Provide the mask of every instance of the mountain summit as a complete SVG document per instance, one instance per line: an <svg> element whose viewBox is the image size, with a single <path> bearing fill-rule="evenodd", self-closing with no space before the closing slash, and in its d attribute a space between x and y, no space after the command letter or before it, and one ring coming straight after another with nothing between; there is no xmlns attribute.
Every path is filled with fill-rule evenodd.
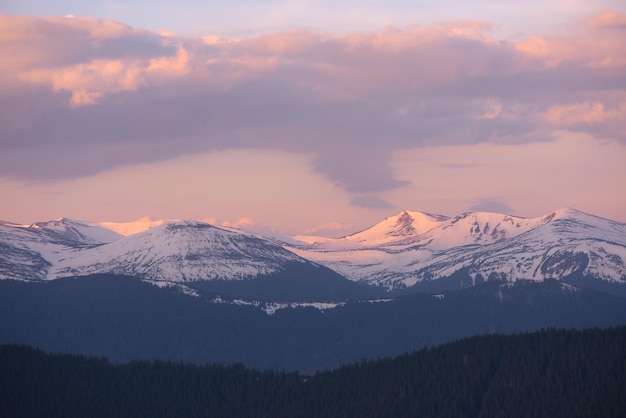
<svg viewBox="0 0 626 418"><path fill-rule="evenodd" d="M413 238L422 234L436 227L449 218L441 215L435 215L421 212L403 211L396 215L388 218L374 226L363 231L345 237L345 240L352 243L371 245L376 245L387 244Z"/></svg>

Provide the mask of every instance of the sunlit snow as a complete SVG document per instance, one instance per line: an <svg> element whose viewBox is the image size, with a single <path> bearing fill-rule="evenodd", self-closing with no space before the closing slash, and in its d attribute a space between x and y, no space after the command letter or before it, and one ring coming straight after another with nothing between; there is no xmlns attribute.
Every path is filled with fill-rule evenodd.
<svg viewBox="0 0 626 418"><path fill-rule="evenodd" d="M485 279L495 276L509 280L532 280L541 281L547 278L560 278L584 267L585 274L609 281L626 281L626 225L570 209L560 209L545 216L530 219L486 212L472 212L449 218L415 212L403 212L359 233L344 238L320 240L300 237L300 244L287 246L293 252L330 268L351 279L390 288L413 285L424 280L434 280L449 276L464 268L475 281L479 276Z"/></svg>
<svg viewBox="0 0 626 418"><path fill-rule="evenodd" d="M311 261L331 268L349 279L392 289L447 277L461 270L475 282L495 278L509 281L559 279L575 272L607 281L626 282L626 225L570 209L560 209L544 216L530 219L486 212L472 212L453 217L406 211L386 219L370 228L342 238L300 237L286 239L275 235L267 237L231 228L219 228L197 221L147 221L140 226L83 222L64 219L27 225L0 222L0 279L32 280L37 281L100 273L107 273L136 276L157 285L218 279L237 280L271 274L281 270L287 263ZM135 227L143 231L126 236L113 230L129 234Z"/></svg>

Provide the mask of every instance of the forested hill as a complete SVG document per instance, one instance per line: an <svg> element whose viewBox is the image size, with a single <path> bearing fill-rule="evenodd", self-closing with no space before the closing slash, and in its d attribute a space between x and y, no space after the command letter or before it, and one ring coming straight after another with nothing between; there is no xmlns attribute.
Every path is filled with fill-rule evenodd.
<svg viewBox="0 0 626 418"><path fill-rule="evenodd" d="M199 416L242 417L347 417L404 417L425 416L502 417L525 416L566 417L587 416L626 417L626 326L608 329L568 330L547 330L531 334L479 336L393 358L363 362L310 376L281 372L249 370L240 365L195 366L172 363L139 361L121 365L112 365L105 360L74 355L52 355L24 346L0 345L0 417L104 417L121 416L144 417L192 417Z"/></svg>

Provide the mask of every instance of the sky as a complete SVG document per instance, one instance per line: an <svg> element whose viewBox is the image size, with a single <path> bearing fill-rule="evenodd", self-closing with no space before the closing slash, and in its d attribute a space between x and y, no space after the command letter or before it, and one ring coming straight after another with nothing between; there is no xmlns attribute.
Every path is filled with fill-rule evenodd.
<svg viewBox="0 0 626 418"><path fill-rule="evenodd" d="M23 224L65 217L81 220L127 222L139 219L195 219L267 232L340 236L361 230L405 209L452 216L469 211L490 211L537 218L563 206L626 223L626 3L621 0L466 1L278 1L274 0L190 1L92 1L0 0L0 219Z"/></svg>

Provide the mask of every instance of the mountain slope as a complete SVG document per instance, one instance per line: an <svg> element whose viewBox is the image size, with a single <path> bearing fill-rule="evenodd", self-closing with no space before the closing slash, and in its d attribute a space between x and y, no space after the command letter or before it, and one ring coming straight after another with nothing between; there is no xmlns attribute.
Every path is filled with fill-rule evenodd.
<svg viewBox="0 0 626 418"><path fill-rule="evenodd" d="M124 236L101 226L65 219L48 222L41 222L26 226L18 225L5 222L0 225L0 244L3 250L0 254L0 274L2 278L25 280L53 280L63 277L107 273L135 276L155 281L183 282L218 279L240 279L270 274L279 271L288 263L307 263L309 262L274 243L248 234L229 231L204 223L191 221L155 222L154 227L129 236Z"/></svg>
<svg viewBox="0 0 626 418"><path fill-rule="evenodd" d="M141 224L142 232L124 236L103 227L106 223L92 224L65 219L22 226L4 222L0 224L0 278L37 281L95 274L116 274L139 277L157 283L192 283L217 280L239 280L266 277L289 270L287 266L308 265L308 283L313 284L315 275L322 274L330 280L332 276L313 266L322 265L355 283L395 291L405 289L437 291L471 285L494 279L511 281L524 280L569 279L626 284L626 225L570 209L560 209L545 216L529 219L507 215L482 212L467 213L454 217L405 211L384 220L373 227L339 239L302 236L281 241L278 236L264 237L239 230L220 228L194 221L153 221ZM117 223L112 228L129 232ZM257 289L256 294L268 294ZM335 274L333 279L343 279ZM305 271L296 267L294 271Z"/></svg>
<svg viewBox="0 0 626 418"><path fill-rule="evenodd" d="M90 225L84 222L63 218L53 221L36 223L28 225L22 225L5 222L0 222L0 279L30 280L37 281L49 279L49 273L53 266L69 252L75 251L115 241L123 236L103 227Z"/></svg>
<svg viewBox="0 0 626 418"><path fill-rule="evenodd" d="M186 282L219 279L241 279L274 273L282 269L285 264L293 262L306 263L307 261L284 249L265 240L241 233L237 233L218 228L205 223L189 221L178 221L163 224L131 236L97 247L72 251L55 265L51 272L53 278L101 273L108 273L135 276L155 281Z"/></svg>
<svg viewBox="0 0 626 418"><path fill-rule="evenodd" d="M200 222L188 221L153 222L151 227L133 235L123 236L100 227L69 220L63 220L26 226L5 223L0 226L0 278L27 281L45 281L97 274L113 274L139 278L159 286L171 286L189 295L197 295L199 291L212 291L227 299L244 299L253 304L257 301L289 303L342 301L358 298L375 297L377 293L326 268L306 260L285 249L278 243L236 230L228 230Z"/></svg>
<svg viewBox="0 0 626 418"><path fill-rule="evenodd" d="M342 245L348 248L362 246L373 246L396 243L410 240L436 227L449 218L442 215L436 215L419 212L404 211L396 215L389 217L368 229L352 234L340 239L325 238L321 237L295 236L296 239L307 243L319 245L330 244L334 246Z"/></svg>
<svg viewBox="0 0 626 418"><path fill-rule="evenodd" d="M286 308L269 315L258 307L247 304L216 303L212 294L201 292L199 297L189 297L171 288L158 288L135 278L103 275L33 283L0 280L0 343L16 343L33 345L49 351L104 356L115 362L157 358L198 363L224 363L239 362L262 369L314 371L338 366L344 363L398 354L478 334L522 332L551 327L565 328L598 327L626 324L626 299L589 289L579 289L554 281L505 284L494 282L459 290L445 292L435 296L416 293L384 302L354 301L323 311L309 307Z"/></svg>
<svg viewBox="0 0 626 418"><path fill-rule="evenodd" d="M404 288L448 278L461 272L473 283L491 278L504 279L510 281L560 279L576 273L598 279L620 283L626 282L626 225L590 215L571 209L560 209L546 216L530 219L482 212L465 214L452 218L428 216L436 221L427 224L426 231L406 227L419 222L409 212L404 212L358 234L368 239L356 239L352 236L336 239L328 239L322 242L301 237L301 244L288 246L295 253L328 267L353 280L391 289ZM448 283L441 288L454 287L459 283Z"/></svg>

